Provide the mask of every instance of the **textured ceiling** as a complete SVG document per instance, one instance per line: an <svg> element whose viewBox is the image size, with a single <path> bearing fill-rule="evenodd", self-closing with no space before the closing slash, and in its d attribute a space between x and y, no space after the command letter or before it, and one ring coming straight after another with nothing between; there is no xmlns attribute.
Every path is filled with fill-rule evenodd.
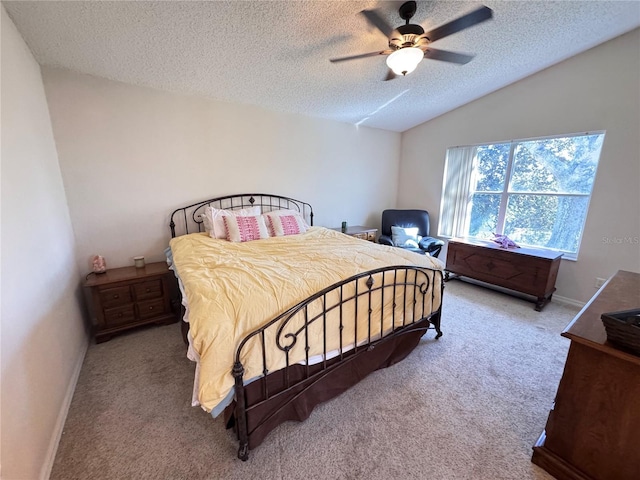
<svg viewBox="0 0 640 480"><path fill-rule="evenodd" d="M272 110L302 114L401 132L639 26L640 2L593 1L487 1L483 3L495 11L493 19L435 42L433 47L477 55L470 63L462 66L424 59L413 74L387 82L382 81L386 73L385 56L332 64L329 58L382 50L388 46L385 36L366 22L360 10L378 8L392 26L404 24L396 12L402 2L349 1L290 1L174 2L166 1L2 2L40 64L64 68L124 82L176 92L203 95L218 100L256 105ZM421 1L412 21L429 30L481 6L481 2Z"/></svg>

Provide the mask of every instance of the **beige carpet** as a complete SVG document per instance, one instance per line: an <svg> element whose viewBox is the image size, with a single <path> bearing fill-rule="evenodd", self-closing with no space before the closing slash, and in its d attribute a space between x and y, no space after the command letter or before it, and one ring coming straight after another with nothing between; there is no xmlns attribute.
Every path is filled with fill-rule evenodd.
<svg viewBox="0 0 640 480"><path fill-rule="evenodd" d="M530 463L531 448L545 424L562 371L569 341L558 335L578 310L551 302L542 313L534 312L532 303L459 281L450 281L445 290L442 326L444 336L435 342L430 331L407 359L391 368L374 373L343 395L318 407L307 421L286 423L271 433L260 447L252 451L248 463L237 460L235 439L221 421L190 405L194 365L186 359L178 324L137 330L89 348L56 457L51 478L58 479L407 479L549 479L547 473Z"/></svg>

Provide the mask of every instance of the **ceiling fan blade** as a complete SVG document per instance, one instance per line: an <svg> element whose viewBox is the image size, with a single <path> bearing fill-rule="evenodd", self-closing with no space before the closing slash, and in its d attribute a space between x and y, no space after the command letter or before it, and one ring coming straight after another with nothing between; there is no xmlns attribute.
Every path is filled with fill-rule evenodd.
<svg viewBox="0 0 640 480"><path fill-rule="evenodd" d="M364 15L368 22L373 26L380 30L386 37L390 37L395 28L390 25L378 14L376 10L364 10L359 13Z"/></svg>
<svg viewBox="0 0 640 480"><path fill-rule="evenodd" d="M362 54L344 57L330 59L330 62L334 63L339 62L353 60L363 58L376 56L383 55L388 55L393 52L390 50L382 50L384 51L373 52Z"/></svg>
<svg viewBox="0 0 640 480"><path fill-rule="evenodd" d="M469 55L443 50L429 48L424 52L424 57L429 59L436 60L464 65L473 59L475 57L473 55Z"/></svg>
<svg viewBox="0 0 640 480"><path fill-rule="evenodd" d="M384 80L385 81L387 81L395 79L398 76L389 68L386 76Z"/></svg>
<svg viewBox="0 0 640 480"><path fill-rule="evenodd" d="M470 27L492 18L493 14L492 10L484 5L478 9L430 31L425 33L431 43L440 39Z"/></svg>

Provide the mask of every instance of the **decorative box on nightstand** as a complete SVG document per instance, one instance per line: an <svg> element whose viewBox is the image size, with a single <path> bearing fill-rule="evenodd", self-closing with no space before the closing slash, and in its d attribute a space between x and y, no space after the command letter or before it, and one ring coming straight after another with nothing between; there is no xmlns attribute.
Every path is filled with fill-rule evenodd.
<svg viewBox="0 0 640 480"><path fill-rule="evenodd" d="M345 232L342 231L341 227L331 229L354 237L373 242L375 242L378 229L374 228L371 228L363 226L348 226Z"/></svg>
<svg viewBox="0 0 640 480"><path fill-rule="evenodd" d="M103 274L90 274L84 284L97 344L110 339L113 334L142 325L153 323L171 323L179 320L171 303L177 296L177 286L173 275L164 262L146 264L144 268L126 267L111 269Z"/></svg>

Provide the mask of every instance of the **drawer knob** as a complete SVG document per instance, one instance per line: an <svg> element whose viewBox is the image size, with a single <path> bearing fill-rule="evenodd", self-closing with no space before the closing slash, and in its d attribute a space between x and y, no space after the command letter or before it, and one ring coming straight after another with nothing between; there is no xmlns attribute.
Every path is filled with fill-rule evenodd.
<svg viewBox="0 0 640 480"><path fill-rule="evenodd" d="M118 299L119 298L119 294L114 294L113 297L114 299Z"/></svg>
<svg viewBox="0 0 640 480"><path fill-rule="evenodd" d="M150 291L150 289L148 288L146 288L146 293L149 293Z"/></svg>
<svg viewBox="0 0 640 480"><path fill-rule="evenodd" d="M150 305L149 310L153 310L153 306L151 306Z"/></svg>
<svg viewBox="0 0 640 480"><path fill-rule="evenodd" d="M119 314L118 312L118 317L122 317L123 315L123 314L121 311Z"/></svg>

